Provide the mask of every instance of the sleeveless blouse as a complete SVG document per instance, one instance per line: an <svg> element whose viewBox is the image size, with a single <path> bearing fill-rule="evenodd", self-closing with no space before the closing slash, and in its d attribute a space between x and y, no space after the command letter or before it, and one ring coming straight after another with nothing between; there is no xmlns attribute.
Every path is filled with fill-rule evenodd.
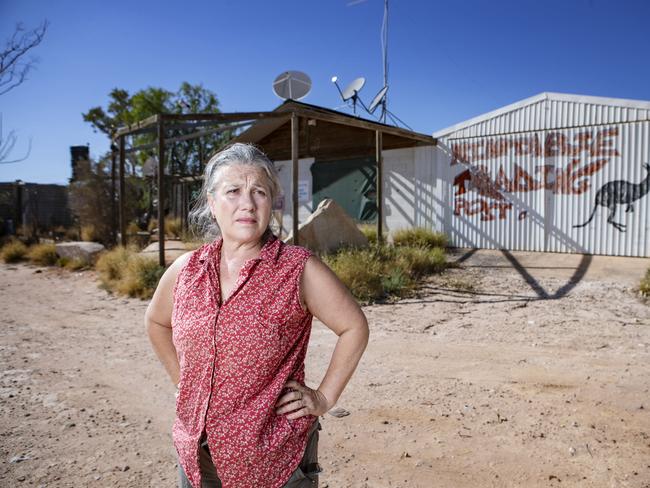
<svg viewBox="0 0 650 488"><path fill-rule="evenodd" d="M173 341L180 365L180 378L173 438L179 461L193 486L201 487L201 479L198 460L199 441L205 430L209 449L223 488L276 488L284 485L300 462L306 445L308 430L316 418L310 415L292 421L275 413L275 403L284 392L284 384L291 378L304 385L304 362L311 330L312 315L302 308L299 297L299 281L310 251L298 246L287 245L273 236L261 249L260 256L245 263L230 296L222 304L219 278L221 238L193 252L179 273L173 291L174 301L172 317Z"/></svg>

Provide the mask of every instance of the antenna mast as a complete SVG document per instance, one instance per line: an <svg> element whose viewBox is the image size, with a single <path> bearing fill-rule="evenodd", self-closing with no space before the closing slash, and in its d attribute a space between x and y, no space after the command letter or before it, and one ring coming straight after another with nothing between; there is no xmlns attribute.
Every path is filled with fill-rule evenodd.
<svg viewBox="0 0 650 488"><path fill-rule="evenodd" d="M383 63L383 69L384 87L388 87L388 55L387 57L388 49L388 0L384 0L384 14L381 35L381 40ZM382 100L382 111L380 119L382 123L386 123L387 105L387 93Z"/></svg>

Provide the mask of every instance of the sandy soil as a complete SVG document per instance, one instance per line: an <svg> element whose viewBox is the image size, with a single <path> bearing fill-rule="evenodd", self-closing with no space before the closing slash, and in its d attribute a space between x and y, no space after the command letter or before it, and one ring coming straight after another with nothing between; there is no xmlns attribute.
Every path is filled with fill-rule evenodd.
<svg viewBox="0 0 650 488"><path fill-rule="evenodd" d="M537 273L534 265L524 272L488 257L467 260L461 268L431 279L418 297L396 303L365 307L371 326L371 341L361 366L338 405L351 413L343 418L325 415L321 440L322 487L536 487L559 486L602 487L650 487L650 308L638 299L629 280L618 280L610 273L584 277L579 283L555 273ZM150 349L141 324L146 302L112 296L98 287L93 272L70 273L60 270L1 264L0 269L0 361L1 457L0 478L2 486L66 486L173 487L177 478L170 433L174 406L173 389ZM316 384L325 368L336 337L315 321L307 366L309 383Z"/></svg>

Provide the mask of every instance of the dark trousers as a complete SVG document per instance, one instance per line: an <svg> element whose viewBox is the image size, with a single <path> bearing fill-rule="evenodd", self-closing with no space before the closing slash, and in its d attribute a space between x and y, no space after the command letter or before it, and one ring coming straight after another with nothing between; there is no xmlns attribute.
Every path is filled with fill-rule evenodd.
<svg viewBox="0 0 650 488"><path fill-rule="evenodd" d="M318 462L318 445L320 424L317 419L310 430L304 455L299 465L286 483L282 488L318 488L318 476L320 469ZM202 480L201 488L221 488L222 486L208 448L207 441L201 443L199 451L199 462ZM179 488L192 488L190 483L182 467L179 462Z"/></svg>

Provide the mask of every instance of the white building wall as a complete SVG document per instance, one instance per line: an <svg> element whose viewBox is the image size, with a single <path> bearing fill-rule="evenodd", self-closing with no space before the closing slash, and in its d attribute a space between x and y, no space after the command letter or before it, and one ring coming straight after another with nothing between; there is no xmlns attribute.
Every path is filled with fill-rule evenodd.
<svg viewBox="0 0 650 488"><path fill-rule="evenodd" d="M434 157L435 153L433 145L418 147L383 151L383 160L384 232L391 233L402 228L423 227L431 229L435 227L437 221L439 220L434 192L436 183L435 176Z"/></svg>
<svg viewBox="0 0 650 488"><path fill-rule="evenodd" d="M435 191L435 208L442 216L443 228L454 245L461 247L500 248L515 250L568 252L650 257L650 173L643 164L650 164L650 103L558 95L554 98L537 97L527 105L515 104L513 110L496 110L492 117L484 116L438 134L439 142L434 158L438 172ZM577 228L593 214L593 218L585 225Z"/></svg>
<svg viewBox="0 0 650 488"><path fill-rule="evenodd" d="M293 227L292 204L293 199L292 182L292 160L286 161L276 161L275 165L278 170L283 191L282 206L282 228L281 237L284 238L291 232ZM298 217L299 223L303 222L310 216L314 209L312 207L312 185L313 181L311 171L311 167L314 162L314 158L305 158L299 160L299 210Z"/></svg>

